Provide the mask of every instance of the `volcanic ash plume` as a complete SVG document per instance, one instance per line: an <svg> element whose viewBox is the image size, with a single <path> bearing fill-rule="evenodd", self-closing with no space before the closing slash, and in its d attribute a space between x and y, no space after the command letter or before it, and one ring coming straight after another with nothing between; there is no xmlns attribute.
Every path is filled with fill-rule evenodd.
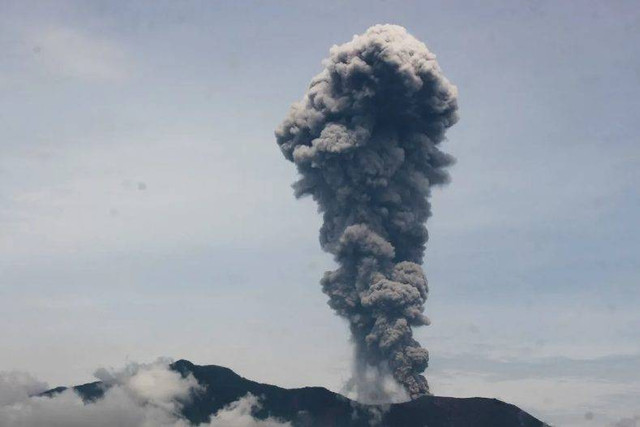
<svg viewBox="0 0 640 427"><path fill-rule="evenodd" d="M423 312L428 292L427 282L421 267L428 235L425 223L431 212L428 200L431 186L448 182L446 167L453 163L453 158L441 151L438 146L445 138L445 130L457 122L457 89L443 76L434 56L424 44L408 34L402 26L376 25L347 43L331 48L329 58L323 62L324 70L312 80L308 90L301 101L293 105L287 117L276 131L277 141L286 159L295 163L301 177L293 186L297 197L311 195L318 204L324 220L320 233L321 248L335 256L339 269L324 274L321 284L332 308L349 321L356 352L354 379L356 386L366 368L372 368L382 376L389 371L413 399L429 392L427 381L421 374L428 366L428 352L413 338L412 327L430 324Z"/></svg>

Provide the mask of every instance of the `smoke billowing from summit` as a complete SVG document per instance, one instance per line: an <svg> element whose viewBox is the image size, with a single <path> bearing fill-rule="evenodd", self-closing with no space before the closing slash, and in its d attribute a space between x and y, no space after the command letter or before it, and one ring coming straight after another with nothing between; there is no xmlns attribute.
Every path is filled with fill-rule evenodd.
<svg viewBox="0 0 640 427"><path fill-rule="evenodd" d="M374 368L382 376L389 371L413 398L429 393L427 381L421 374L428 366L428 352L413 338L412 327L430 324L423 312L428 293L427 281L421 267L428 235L425 223L431 212L428 200L431 186L448 183L446 168L454 162L452 157L440 151L439 145L445 138L445 130L457 122L457 90L442 74L433 54L424 45L398 25L376 25L346 44L332 47L323 71L314 78L301 101L293 105L288 115L276 132L277 141L286 159L295 163L301 177L294 185L296 197L311 195L318 205L324 221L320 233L322 249L333 254L340 267L325 274L321 282L332 309L349 321L356 352L355 385L361 383L368 368Z"/></svg>

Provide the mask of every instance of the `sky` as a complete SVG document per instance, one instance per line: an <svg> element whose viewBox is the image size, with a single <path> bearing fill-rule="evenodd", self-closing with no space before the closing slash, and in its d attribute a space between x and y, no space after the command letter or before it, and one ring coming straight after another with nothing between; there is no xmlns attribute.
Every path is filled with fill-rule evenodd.
<svg viewBox="0 0 640 427"><path fill-rule="evenodd" d="M227 366L246 377L287 387L319 385L339 392L349 375L352 356L346 324L327 306L318 281L335 263L318 245L320 218L313 200L293 198L296 169L281 156L273 133L294 101L299 100L332 45L344 42L380 22L401 25L431 48L445 74L459 89L460 122L450 129L443 149L457 158L450 185L434 190L425 269L431 286L426 312L433 324L414 331L432 357L426 374L435 395L496 397L519 406L551 424L572 426L625 426L640 421L640 185L640 55L640 8L634 1L322 1L22 1L0 0L0 295L0 371L26 371L53 386L91 382L94 369L155 360L159 356Z"/></svg>

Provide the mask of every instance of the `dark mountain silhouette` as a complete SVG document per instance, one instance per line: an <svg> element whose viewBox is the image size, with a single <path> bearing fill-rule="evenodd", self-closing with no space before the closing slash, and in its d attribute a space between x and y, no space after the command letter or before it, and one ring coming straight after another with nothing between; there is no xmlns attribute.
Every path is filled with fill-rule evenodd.
<svg viewBox="0 0 640 427"><path fill-rule="evenodd" d="M172 369L185 376L192 374L203 387L202 391L193 395L191 400L183 406L182 414L195 425L209 421L210 417L225 406L250 393L261 398L262 407L254 415L261 419L272 417L291 422L293 426L364 426L377 425L395 427L510 427L514 426L531 427L546 426L542 422L515 406L495 399L479 398L461 398L426 396L408 402L386 405L364 405L321 387L308 387L296 389L288 389L256 382L243 378L230 369L214 365L199 366L185 360L180 360L170 365ZM101 398L106 390L101 381L72 387L87 403ZM67 389L59 386L42 394L50 396Z"/></svg>

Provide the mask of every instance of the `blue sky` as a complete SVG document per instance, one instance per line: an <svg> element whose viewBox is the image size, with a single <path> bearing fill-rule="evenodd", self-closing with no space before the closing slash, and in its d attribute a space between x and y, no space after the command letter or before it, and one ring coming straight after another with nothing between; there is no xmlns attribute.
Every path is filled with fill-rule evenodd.
<svg viewBox="0 0 640 427"><path fill-rule="evenodd" d="M435 52L446 75L459 88L461 121L450 130L445 149L457 158L450 185L435 191L425 267L431 291L426 311L433 323L416 334L432 355L427 375L436 395L500 397L558 425L608 425L640 414L640 229L639 117L640 105L640 9L635 2L403 1L224 1L42 2L0 1L0 272L0 370L27 370L53 385L86 382L97 366L120 366L128 360L147 361L164 356L229 366L245 376L285 386L322 385L337 391L348 377L351 356L346 325L330 310L317 282L333 260L321 251L317 238L320 219L311 200L295 201L290 187L296 172L279 152L272 132L318 71L330 47L377 23L401 24Z"/></svg>

